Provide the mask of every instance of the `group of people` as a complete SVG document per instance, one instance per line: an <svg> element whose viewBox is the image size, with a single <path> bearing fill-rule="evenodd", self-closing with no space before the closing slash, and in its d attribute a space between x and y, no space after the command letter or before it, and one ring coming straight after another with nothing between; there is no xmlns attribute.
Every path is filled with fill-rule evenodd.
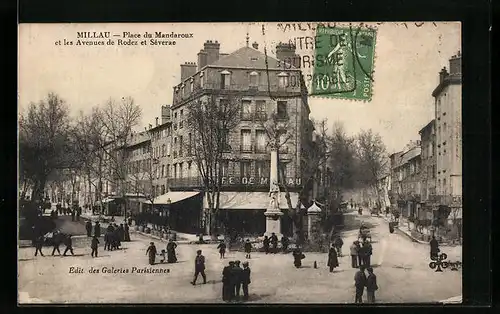
<svg viewBox="0 0 500 314"><path fill-rule="evenodd" d="M236 301L240 300L240 292L242 289L243 295L243 300L245 301L249 299L248 287L251 282L250 278L251 272L248 261L242 263L243 269L240 265L241 261L237 260L235 261L230 261L228 266L225 266L222 273L222 281L223 285L222 292L222 299L225 301Z"/></svg>
<svg viewBox="0 0 500 314"><path fill-rule="evenodd" d="M72 221L79 221L82 213L82 208L79 206L75 205L74 204L73 209L64 207L63 208L61 204L56 204L56 209L51 212L51 217L56 218L57 218L57 215L71 215L72 219Z"/></svg>
<svg viewBox="0 0 500 314"><path fill-rule="evenodd" d="M169 239L169 241L167 245L166 250L162 250L159 254L154 243L155 242L150 242L150 244L146 252L146 255L148 255L150 265L154 265L156 260L157 255L161 256L160 263L176 263L177 261L176 251L177 245L172 239Z"/></svg>
<svg viewBox="0 0 500 314"><path fill-rule="evenodd" d="M62 255L66 256L69 251L73 256L74 254L72 243L72 236L67 234L63 234L56 230L53 233L52 238L52 242L53 250L51 255L54 256L56 251L61 255L60 248L61 244L64 244L66 247ZM44 235L40 235L35 238L34 244L35 246L35 257L39 252L41 256L44 256L42 249L46 239Z"/></svg>
<svg viewBox="0 0 500 314"><path fill-rule="evenodd" d="M371 243L365 239L361 242L357 240L353 242L354 243L350 246L351 264L352 268L357 268L361 266L368 267L371 265L371 257L373 250Z"/></svg>
<svg viewBox="0 0 500 314"><path fill-rule="evenodd" d="M368 303L375 303L375 291L378 290L377 278L373 271L373 267L366 267L360 264L359 269L356 273L354 278L356 291L355 294L355 303L363 303L363 297L365 286L367 293L367 299ZM368 273L368 276L365 272L365 268Z"/></svg>
<svg viewBox="0 0 500 314"><path fill-rule="evenodd" d="M273 253L277 253L278 251L278 243L279 241L277 235L273 232L270 237L266 236L264 237L263 244L264 251L266 254ZM281 240L282 250L285 254L287 252L289 244L289 240L284 234Z"/></svg>

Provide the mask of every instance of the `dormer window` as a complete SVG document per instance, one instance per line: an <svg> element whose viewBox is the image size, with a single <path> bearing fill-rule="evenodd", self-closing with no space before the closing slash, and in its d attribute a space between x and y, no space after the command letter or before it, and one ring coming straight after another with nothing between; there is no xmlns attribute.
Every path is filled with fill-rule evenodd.
<svg viewBox="0 0 500 314"><path fill-rule="evenodd" d="M231 73L229 71L225 70L221 72L221 89L228 89L230 86Z"/></svg>
<svg viewBox="0 0 500 314"><path fill-rule="evenodd" d="M185 86L183 83L181 86L181 97L184 97L185 95Z"/></svg>
<svg viewBox="0 0 500 314"><path fill-rule="evenodd" d="M250 87L257 87L258 85L258 83L259 73L254 71L249 74L249 83Z"/></svg>
<svg viewBox="0 0 500 314"><path fill-rule="evenodd" d="M190 92L192 93L194 89L194 78L191 78L190 81Z"/></svg>
<svg viewBox="0 0 500 314"><path fill-rule="evenodd" d="M203 89L204 85L204 72L201 72L200 75L200 87L202 87Z"/></svg>
<svg viewBox="0 0 500 314"><path fill-rule="evenodd" d="M284 88L288 86L288 74L284 72L282 72L278 74L278 80L279 86L280 88Z"/></svg>

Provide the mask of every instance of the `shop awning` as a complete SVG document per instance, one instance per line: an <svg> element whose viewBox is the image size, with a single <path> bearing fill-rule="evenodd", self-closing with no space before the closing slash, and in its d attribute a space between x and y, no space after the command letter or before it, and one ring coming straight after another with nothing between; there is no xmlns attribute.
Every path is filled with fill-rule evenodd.
<svg viewBox="0 0 500 314"><path fill-rule="evenodd" d="M187 199L194 196L198 195L200 192L194 191L171 191L164 194L163 195L156 197L153 201L155 206L156 205L160 205L173 204L180 201ZM144 203L151 204L151 201L144 201Z"/></svg>
<svg viewBox="0 0 500 314"><path fill-rule="evenodd" d="M260 209L265 210L269 206L270 202L269 192L220 192L220 196L219 209L228 209L245 210ZM279 205L281 210L288 209L287 201L285 197L285 193L281 191ZM293 207L295 207L299 198L299 194L293 191L290 195L291 202ZM206 197L204 199L204 208L208 208L208 203ZM302 208L306 208L302 204L301 205Z"/></svg>

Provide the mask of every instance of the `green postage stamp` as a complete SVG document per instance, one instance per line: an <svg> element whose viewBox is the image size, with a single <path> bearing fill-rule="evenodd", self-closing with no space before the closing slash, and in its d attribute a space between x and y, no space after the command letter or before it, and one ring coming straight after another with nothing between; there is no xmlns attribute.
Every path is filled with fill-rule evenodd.
<svg viewBox="0 0 500 314"><path fill-rule="evenodd" d="M318 26L316 34L315 62L311 92L312 90L312 96L321 96L331 98L371 101L372 96L374 65L374 57L376 38L376 30L371 28L358 26L338 27L330 27Z"/></svg>

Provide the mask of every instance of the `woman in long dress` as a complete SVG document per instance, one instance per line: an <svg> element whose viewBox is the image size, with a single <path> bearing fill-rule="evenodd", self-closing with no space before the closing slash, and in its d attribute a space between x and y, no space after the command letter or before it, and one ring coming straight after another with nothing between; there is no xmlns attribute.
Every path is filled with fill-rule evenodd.
<svg viewBox="0 0 500 314"><path fill-rule="evenodd" d="M167 245L167 262L169 263L173 263L177 262L176 254L175 250L177 246L177 244L171 239L170 239L168 244Z"/></svg>
<svg viewBox="0 0 500 314"><path fill-rule="evenodd" d="M150 245L147 250L146 254L148 255L149 259L149 263L150 265L154 265L155 264L155 260L157 253L156 247L155 246L153 242L150 242Z"/></svg>
<svg viewBox="0 0 500 314"><path fill-rule="evenodd" d="M339 266L337 252L333 243L332 246L330 248L328 256L328 264L330 272L333 272L334 268Z"/></svg>

